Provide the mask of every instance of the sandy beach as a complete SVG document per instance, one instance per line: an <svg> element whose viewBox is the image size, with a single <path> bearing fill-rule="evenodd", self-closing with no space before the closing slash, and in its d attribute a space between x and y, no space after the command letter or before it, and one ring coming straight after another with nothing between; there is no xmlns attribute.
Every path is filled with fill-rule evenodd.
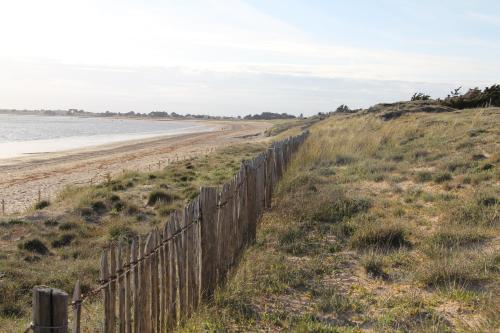
<svg viewBox="0 0 500 333"><path fill-rule="evenodd" d="M145 139L120 142L116 143L67 151L43 154L0 160L0 200L5 200L5 214L22 212L33 206L41 192L41 199L53 199L61 189L68 185L82 185L104 181L108 175L114 176L129 170L147 171L165 167L170 161L206 154L215 149L232 144L264 139L262 133L272 124L264 122L236 122L208 121L203 124L214 127L214 131L157 137Z"/></svg>

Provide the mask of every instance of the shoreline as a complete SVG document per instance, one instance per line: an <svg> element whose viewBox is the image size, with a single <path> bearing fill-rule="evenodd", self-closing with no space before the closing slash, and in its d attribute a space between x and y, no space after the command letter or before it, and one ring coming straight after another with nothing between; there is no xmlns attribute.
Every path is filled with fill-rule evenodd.
<svg viewBox="0 0 500 333"><path fill-rule="evenodd" d="M38 198L40 191L42 200L53 200L62 189L69 185L84 185L103 181L108 175L115 176L126 171L146 171L164 167L171 160L203 155L214 149L233 144L266 139L261 134L271 126L271 122L243 121L194 121L215 127L212 131L178 134L173 134L148 138L123 141L102 145L80 148L73 150L25 156L15 158L0 160L0 200L5 200L5 214L21 213L32 207Z"/></svg>
<svg viewBox="0 0 500 333"><path fill-rule="evenodd" d="M6 160L32 156L40 156L74 150L130 141L147 139L166 136L170 136L211 131L219 129L222 126L213 122L190 120L177 120L161 121L150 119L107 119L105 120L109 127L110 125L109 121L118 121L118 126L121 127L121 122L126 121L128 125L120 131L112 131L108 132L104 130L89 133L83 132L67 132L62 136L54 136L48 135L37 137L30 139L29 136L25 138L13 136L13 140L9 141L0 141L0 165L11 164ZM162 126L148 130L141 125L137 128L127 128L134 122L150 124L168 123L173 124L166 127ZM69 116L57 116L58 119L71 117ZM101 122L101 119L93 117L93 119ZM30 117L29 114L24 117ZM45 116L46 119L51 116ZM110 126L114 126L112 122ZM41 117L37 115L35 117Z"/></svg>

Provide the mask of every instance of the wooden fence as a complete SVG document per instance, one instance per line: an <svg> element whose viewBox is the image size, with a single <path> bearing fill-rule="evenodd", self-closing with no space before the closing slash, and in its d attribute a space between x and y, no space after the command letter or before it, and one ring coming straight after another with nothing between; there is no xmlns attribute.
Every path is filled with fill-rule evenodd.
<svg viewBox="0 0 500 333"><path fill-rule="evenodd" d="M224 281L229 270L236 262L244 247L255 241L257 223L265 208L270 207L273 188L284 172L293 154L307 137L308 131L303 134L274 143L270 148L253 159L242 163L239 171L230 182L220 187L202 187L199 195L181 211L173 212L161 229L155 228L145 237L135 239L128 245L113 244L103 251L100 264L100 286L86 295L81 296L79 281L76 284L71 305L73 314L72 332L80 332L82 302L92 295L101 294L104 312L104 333L161 332L171 331L181 320L190 316L204 299L210 299L218 285ZM32 329L36 332L66 332L67 318L61 320L57 309L35 309L34 301ZM51 311L55 320L46 315L39 315L40 311ZM36 322L36 318L48 318L45 322ZM50 326L53 330L36 329ZM53 326L55 321L59 323L58 327Z"/></svg>

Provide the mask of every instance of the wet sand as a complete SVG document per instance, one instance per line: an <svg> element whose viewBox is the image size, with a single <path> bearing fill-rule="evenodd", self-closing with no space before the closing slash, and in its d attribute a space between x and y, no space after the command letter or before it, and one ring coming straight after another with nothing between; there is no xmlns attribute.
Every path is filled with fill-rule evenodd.
<svg viewBox="0 0 500 333"><path fill-rule="evenodd" d="M203 123L216 129L212 131L184 134L121 142L112 144L54 153L40 154L0 160L0 200L5 200L5 210L7 214L22 212L31 207L36 201L40 191L42 200L54 198L66 185L82 185L104 181L108 175L117 175L129 170L147 171L165 167L169 161L207 154L214 149L232 144L264 139L262 133L272 124L264 122L232 122L208 121Z"/></svg>

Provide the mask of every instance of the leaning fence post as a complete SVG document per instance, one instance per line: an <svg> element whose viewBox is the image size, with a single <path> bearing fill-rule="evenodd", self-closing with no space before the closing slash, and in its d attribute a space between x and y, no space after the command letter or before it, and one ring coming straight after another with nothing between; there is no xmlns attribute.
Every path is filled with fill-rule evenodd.
<svg viewBox="0 0 500 333"><path fill-rule="evenodd" d="M33 291L32 318L32 325L34 333L68 333L68 315L67 311L68 305L68 294L62 290L46 287L35 287Z"/></svg>
<svg viewBox="0 0 500 333"><path fill-rule="evenodd" d="M77 280L73 293L72 301L73 311L73 318L72 333L80 333L80 329L81 307L81 297L80 280Z"/></svg>

